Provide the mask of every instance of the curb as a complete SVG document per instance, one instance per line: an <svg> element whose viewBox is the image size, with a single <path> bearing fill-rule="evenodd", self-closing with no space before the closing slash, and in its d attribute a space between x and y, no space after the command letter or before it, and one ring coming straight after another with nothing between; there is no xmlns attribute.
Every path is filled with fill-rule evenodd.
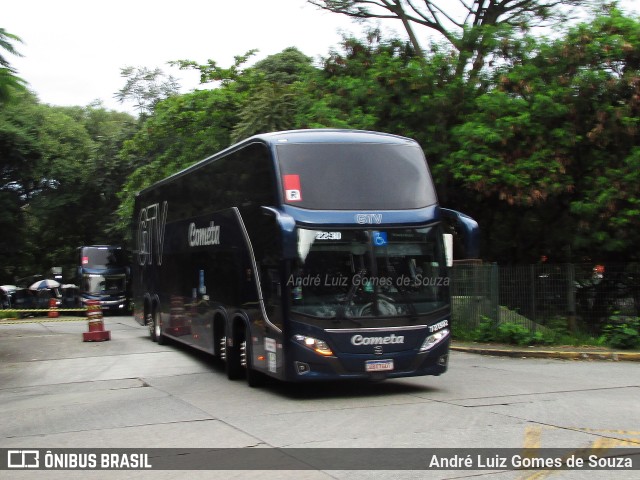
<svg viewBox="0 0 640 480"><path fill-rule="evenodd" d="M479 347L456 346L452 345L450 349L456 351L484 355L513 357L520 358L546 358L559 359L582 360L599 360L640 362L640 352L624 352L614 351L610 352L604 351L599 352L587 351L569 351L547 350L526 350Z"/></svg>

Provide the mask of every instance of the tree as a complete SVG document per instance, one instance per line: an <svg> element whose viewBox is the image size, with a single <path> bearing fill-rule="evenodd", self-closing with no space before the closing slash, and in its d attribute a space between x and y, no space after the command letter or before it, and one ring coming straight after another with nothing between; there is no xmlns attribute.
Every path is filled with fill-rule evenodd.
<svg viewBox="0 0 640 480"><path fill-rule="evenodd" d="M168 62L170 65L179 67L182 70L195 70L200 72L200 83L205 84L215 82L219 82L222 87L228 86L239 79L242 75L244 70L242 66L246 64L249 60L259 50L253 49L247 52L243 55L234 56L234 63L230 68L219 67L216 61L209 59L206 64L198 64L198 62L191 60L180 60Z"/></svg>
<svg viewBox="0 0 640 480"><path fill-rule="evenodd" d="M87 184L83 189L86 200L80 202L91 206L86 212L83 222L83 244L94 243L106 244L123 243L124 238L116 227L117 223L116 211L119 205L118 195L135 166L120 154L124 145L138 130L138 122L129 114L105 109L99 101L84 107L65 107L65 113L82 125L93 142L90 156L86 166L88 173ZM102 227L98 229L93 228L97 220Z"/></svg>
<svg viewBox="0 0 640 480"><path fill-rule="evenodd" d="M4 28L0 28L0 103L6 102L10 98L12 90L24 90L26 82L17 76L16 71L2 53L3 50L9 53L18 56L22 56L15 48L12 42L16 42L23 43L19 37L8 32Z"/></svg>
<svg viewBox="0 0 640 480"><path fill-rule="evenodd" d="M36 166L40 160L41 156L35 133L29 123L29 118L34 115L37 108L37 100L31 94L22 93L14 104L5 106L0 113L0 157L2 161L0 165L0 190L11 192L15 193L20 205L24 206L41 187L41 183L35 172Z"/></svg>
<svg viewBox="0 0 640 480"><path fill-rule="evenodd" d="M0 111L0 175L0 228L3 233L0 243L1 256L0 261L0 283L12 283L14 278L46 272L53 266L63 266L66 279L72 279L75 249L82 244L120 242L122 238L110 232L117 203L116 194L130 171L118 157L122 142L131 135L137 121L126 113L108 111L97 104L87 107L56 107L40 104L32 94L25 92L19 94Z"/></svg>
<svg viewBox="0 0 640 480"><path fill-rule="evenodd" d="M449 0L308 0L308 2L322 9L348 16L358 20L381 19L391 19L400 21L415 51L421 56L425 56L426 52L419 40L415 27L423 27L444 40L458 52L456 71L458 77L469 70L470 79L475 79L485 64L488 53L502 34L514 30L525 32L534 26L545 25L559 22L566 18L567 14L561 7L578 7L590 3L583 0L459 0L455 3Z"/></svg>
<svg viewBox="0 0 640 480"><path fill-rule="evenodd" d="M3 233L0 237L0 279L11 280L19 263L26 258L20 258L21 246L22 241L26 236L24 207L28 202L36 188L37 181L34 175L34 166L40 157L40 153L33 137L25 126L13 121L16 115L15 106L11 105L3 108L0 112L0 229Z"/></svg>
<svg viewBox="0 0 640 480"><path fill-rule="evenodd" d="M219 67L215 60L209 60L204 65L192 60L177 60L168 63L183 70L196 70L200 72L201 84L217 82L220 87L210 90L200 90L182 95L173 95L156 103L149 115L144 118L139 129L133 137L125 143L119 155L131 166L131 173L118 195L120 202L117 211L117 231L124 236L130 238L129 228L134 208L135 194L146 187L195 163L230 145L232 131L238 120L244 94L237 89L237 83L244 73L243 66L256 51L252 50L243 55L236 56L234 64L229 68Z"/></svg>
<svg viewBox="0 0 640 480"><path fill-rule="evenodd" d="M236 142L256 134L277 131L292 129L297 111L297 96L296 89L291 85L275 83L267 83L256 88L242 107L239 113L239 121L234 127L232 134L231 141Z"/></svg>
<svg viewBox="0 0 640 480"><path fill-rule="evenodd" d="M152 114L143 122L133 138L125 142L119 157L128 165L131 173L118 194L120 203L117 212L119 234L129 237L135 194L144 188L201 160L226 147L231 143L230 139L231 131L237 122L239 108L238 95L231 89L222 88L211 90L201 90L178 96L173 96L159 103Z"/></svg>
<svg viewBox="0 0 640 480"><path fill-rule="evenodd" d="M300 90L302 81L317 70L311 64L312 60L294 48L287 48L280 53L265 58L251 67L244 66L255 51L236 56L234 64L228 68L221 67L213 60L208 60L204 65L191 60L182 60L170 63L184 69L193 69L200 72L202 84L217 82L218 87L211 90L201 90L178 96L173 96L158 103L153 112L143 123L140 130L123 148L122 157L128 159L135 171L128 179L119 195L121 202L118 212L120 232L127 235L132 213L135 193L157 181L175 173L227 147L233 142L260 132L294 128L299 99L297 94Z"/></svg>
<svg viewBox="0 0 640 480"><path fill-rule="evenodd" d="M132 101L136 109L142 113L147 115L151 113L157 104L162 100L179 93L180 86L174 77L165 74L158 68L151 70L145 67L141 67L135 68L130 66L121 69L121 76L127 79L125 86L115 94L115 98L121 103L128 101Z"/></svg>
<svg viewBox="0 0 640 480"><path fill-rule="evenodd" d="M287 130L296 127L296 115L301 108L300 104L303 93L303 83L311 76L317 73L317 69L312 66L312 59L293 47L289 47L277 54L272 55L258 62L237 79L237 91L245 93L242 107L239 114L239 121L234 127L231 140L235 142L255 134L273 131Z"/></svg>
<svg viewBox="0 0 640 480"><path fill-rule="evenodd" d="M86 169L84 163L90 152L90 142L78 124L52 107L39 104L36 98L29 94L18 96L2 110L0 125L0 142L2 146L3 159L7 160L3 167L4 201L10 195L20 208L9 231L18 231L22 236L9 251L15 253L3 259L3 271L21 277L36 273L40 273L57 264L52 263L60 238L68 239L76 233L77 208L81 208L83 203L73 201L83 187L81 179Z"/></svg>
<svg viewBox="0 0 640 480"><path fill-rule="evenodd" d="M205 65L192 60L180 60L169 63L183 69L192 69L200 72L201 84L217 82L220 89L229 89L235 92L240 105L239 122L234 128L231 139L234 142L258 133L292 128L295 123L295 113L298 109L301 82L309 75L313 74L316 70L312 65L312 60L294 47L290 47L277 54L271 55L252 66L247 66L248 61L259 51L254 49L240 55L235 56L233 65L227 68L220 67L216 61L209 59Z"/></svg>
<svg viewBox="0 0 640 480"><path fill-rule="evenodd" d="M337 127L379 130L416 138L424 148L443 205L470 213L482 223L483 257L504 263L536 261L543 253L553 260L570 261L587 256L594 258L637 257L640 165L639 120L639 20L625 17L612 6L591 21L572 28L554 40L535 38L505 24L498 37L487 37L485 54L491 57L475 83L459 73L459 53L437 42L419 53L410 41L382 38L378 30L370 30L363 39L346 37L318 69L292 50L268 58L249 67L244 64L248 57L237 57L234 66L223 69L210 59L205 66L185 60L184 68L197 68L206 82L216 82L216 89L173 97L159 103L121 154L135 170L122 191L119 215L122 232L130 222L135 192L229 145L235 139L276 128Z"/></svg>
<svg viewBox="0 0 640 480"><path fill-rule="evenodd" d="M518 61L495 70L493 81L495 88L475 99L473 111L453 130L456 147L443 164L462 188L471 188L492 205L491 212L508 209L520 215L502 223L510 230L510 239L519 239L530 248L528 253L520 252L514 260L528 260L543 253L570 262L576 255L602 258L636 258L640 227L640 120L640 20L624 16L617 8L610 8L591 22L575 26L563 37L554 41L535 41L531 38L512 42L512 47L520 52ZM510 255L505 249L493 253L502 257ZM479 214L487 223L492 221L481 209Z"/></svg>
<svg viewBox="0 0 640 480"><path fill-rule="evenodd" d="M463 83L455 76L455 59L446 51L434 46L427 57L421 58L409 43L398 38L382 39L379 30L370 30L364 39L349 37L343 38L340 51L334 50L324 62L324 76L320 85L315 87L317 103L312 109L313 117L322 118L322 114L316 110L330 105L341 112L339 118L353 128L377 129L414 138L422 144L430 161L437 163L448 143L448 130L461 114L468 96Z"/></svg>

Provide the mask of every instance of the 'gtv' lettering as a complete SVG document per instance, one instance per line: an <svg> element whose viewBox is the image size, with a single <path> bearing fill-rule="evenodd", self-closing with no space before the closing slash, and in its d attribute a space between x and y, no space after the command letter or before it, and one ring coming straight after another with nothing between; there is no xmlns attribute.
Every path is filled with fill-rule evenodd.
<svg viewBox="0 0 640 480"><path fill-rule="evenodd" d="M382 214L367 214L361 213L363 214L355 214L355 220L357 224L382 224Z"/></svg>
<svg viewBox="0 0 640 480"><path fill-rule="evenodd" d="M164 238L168 206L168 202L164 201L161 208L159 202L140 209L137 238L138 256L138 264L141 266L154 264L154 257L157 265L161 265L163 252Z"/></svg>

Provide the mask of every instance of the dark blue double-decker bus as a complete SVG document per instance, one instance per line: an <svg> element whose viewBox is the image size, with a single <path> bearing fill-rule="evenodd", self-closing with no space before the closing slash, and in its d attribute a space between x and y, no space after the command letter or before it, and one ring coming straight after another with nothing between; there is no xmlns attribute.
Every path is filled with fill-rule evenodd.
<svg viewBox="0 0 640 480"><path fill-rule="evenodd" d="M300 130L257 135L237 144L140 192L136 197L134 218L133 287L136 320L149 328L151 339L161 342L169 338L213 354L225 363L228 378L245 377L252 387L268 376L287 381L384 378L443 374L447 368L451 328L451 305L443 224L446 220L462 232L469 256L477 255L477 224L467 216L439 207L428 166L420 146L412 139L374 132L338 130Z"/></svg>
<svg viewBox="0 0 640 480"><path fill-rule="evenodd" d="M103 312L122 313L130 312L131 287L130 276L130 263L126 251L123 247L114 245L93 245L91 246L83 246L78 248L78 265L76 274L79 287L80 300L84 307L89 300L99 301Z"/></svg>

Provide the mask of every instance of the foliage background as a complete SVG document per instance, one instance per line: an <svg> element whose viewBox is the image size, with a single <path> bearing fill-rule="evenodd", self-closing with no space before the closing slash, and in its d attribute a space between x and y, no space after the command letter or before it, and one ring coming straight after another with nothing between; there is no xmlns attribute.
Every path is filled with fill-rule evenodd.
<svg viewBox="0 0 640 480"><path fill-rule="evenodd" d="M640 20L621 11L615 4L600 2L581 23L571 24L548 38L533 34L527 23L532 18L545 19L544 12L531 10L528 21L477 24L426 46L396 38L386 38L375 28L365 30L361 38L346 37L318 62L292 47L250 65L255 50L237 56L234 65L224 69L213 61L175 60L173 64L200 72L203 89L180 96L173 80L156 71L124 69L125 86L118 94L123 101L135 100L141 111L138 117L105 109L100 103L81 107L56 107L40 103L3 56L0 83L0 283L13 283L27 275L44 274L53 266L63 266L66 278L73 280L76 247L89 243L128 243L133 197L138 190L255 133L296 128L351 128L377 130L412 137L420 142L430 163L441 204L469 213L481 224L483 260L508 264L537 262L543 255L553 262L637 260L640 229ZM0 49L14 55L20 38L1 30Z"/></svg>

